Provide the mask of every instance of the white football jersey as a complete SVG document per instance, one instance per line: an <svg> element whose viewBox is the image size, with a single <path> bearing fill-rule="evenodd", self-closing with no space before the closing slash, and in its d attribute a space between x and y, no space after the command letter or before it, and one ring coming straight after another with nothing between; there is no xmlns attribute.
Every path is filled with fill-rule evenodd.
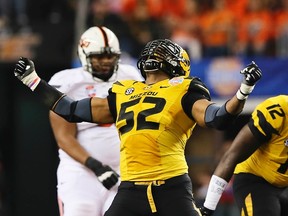
<svg viewBox="0 0 288 216"><path fill-rule="evenodd" d="M82 67L60 71L54 74L48 83L53 86L73 99L77 100L89 97L95 97L95 96L103 98L108 95L108 90L116 80L143 80L143 78L138 70L134 66L123 64L119 64L119 67L116 73L106 82L92 76L89 72L85 71ZM99 124L83 122L84 123L77 123L77 127L78 131L77 138L80 143L91 155L93 157L105 164L111 166L114 170L119 172L120 141L118 137L118 133L114 124L104 125L99 125ZM68 155L63 150L59 149L60 164L64 165L83 166Z"/></svg>

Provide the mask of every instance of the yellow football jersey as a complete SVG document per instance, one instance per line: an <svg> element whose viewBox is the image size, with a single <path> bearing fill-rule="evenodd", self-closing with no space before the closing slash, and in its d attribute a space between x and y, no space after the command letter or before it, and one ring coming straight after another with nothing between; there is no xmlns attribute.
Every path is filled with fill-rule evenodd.
<svg viewBox="0 0 288 216"><path fill-rule="evenodd" d="M264 142L248 159L236 166L234 173L250 173L262 177L267 181L273 185L280 187L288 186L288 118L287 120L288 112L288 96L284 95L281 95L272 97L259 104L253 112L249 126L252 132L256 137Z"/></svg>
<svg viewBox="0 0 288 216"><path fill-rule="evenodd" d="M115 82L110 90L115 96L115 101L109 103L111 111L111 106L115 107L114 111L116 124L121 141L120 156L120 169L122 181L142 181L165 180L172 177L188 173L188 169L185 158L184 153L186 142L196 124L192 117L187 115L183 110L183 97L188 91L200 95L199 97L210 99L209 91L206 88L199 80L193 84L195 79L187 77L176 77L171 80L167 79L149 86L142 82L128 81ZM190 116L192 104L190 104Z"/></svg>

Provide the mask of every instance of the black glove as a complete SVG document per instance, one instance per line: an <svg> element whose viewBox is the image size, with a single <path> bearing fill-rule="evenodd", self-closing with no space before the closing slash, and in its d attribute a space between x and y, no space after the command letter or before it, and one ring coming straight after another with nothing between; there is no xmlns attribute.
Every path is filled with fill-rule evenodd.
<svg viewBox="0 0 288 216"><path fill-rule="evenodd" d="M201 212L202 216L209 216L213 215L214 210L211 210L203 206L199 208L200 212Z"/></svg>
<svg viewBox="0 0 288 216"><path fill-rule="evenodd" d="M92 170L95 174L100 182L104 185L105 188L109 190L111 188L118 182L119 176L112 168L106 165L104 165L99 161L91 157L90 157L86 160L85 165L86 166Z"/></svg>
<svg viewBox="0 0 288 216"><path fill-rule="evenodd" d="M25 85L29 87L33 92L37 86L40 82L41 79L40 79L35 70L35 67L33 61L23 57L20 57L20 58L16 64L15 67L14 71L14 75Z"/></svg>
<svg viewBox="0 0 288 216"><path fill-rule="evenodd" d="M14 73L14 74L18 79L22 81L22 79L26 77L34 71L35 71L34 63L30 60L26 58L22 57L21 56L15 66Z"/></svg>
<svg viewBox="0 0 288 216"><path fill-rule="evenodd" d="M255 85L258 80L262 77L262 73L260 69L254 61L253 61L243 69L239 72L245 76L243 80L243 83L248 85L251 86Z"/></svg>
<svg viewBox="0 0 288 216"><path fill-rule="evenodd" d="M262 77L262 73L260 69L255 63L253 60L249 65L247 65L244 69L239 72L244 75L244 78L240 86L240 88L237 92L236 95L239 100L246 100L247 98L252 92L254 88L257 81Z"/></svg>

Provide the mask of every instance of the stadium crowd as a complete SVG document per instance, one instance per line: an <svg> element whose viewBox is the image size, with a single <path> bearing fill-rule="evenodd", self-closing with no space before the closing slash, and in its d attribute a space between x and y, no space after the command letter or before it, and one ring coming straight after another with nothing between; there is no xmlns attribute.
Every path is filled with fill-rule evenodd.
<svg viewBox="0 0 288 216"><path fill-rule="evenodd" d="M169 38L177 42L188 50L192 59L197 59L209 57L235 55L254 56L274 56L287 57L288 19L288 0L279 1L267 0L241 0L237 1L229 0L180 0L176 2L172 0L119 0L115 1L107 0L87 0L86 26L101 25L107 26L119 35L122 46L122 50L137 58L141 48L147 41L158 38ZM16 33L31 33L36 26L46 22L55 23L74 19L79 6L75 0L57 1L45 1L25 0L22 8L10 6L10 10L4 10L6 6L3 2L17 3L17 1L2 1L0 13L0 36ZM21 13L18 18L13 15Z"/></svg>
<svg viewBox="0 0 288 216"><path fill-rule="evenodd" d="M134 58L138 57L141 48L148 41L158 38L169 38L178 43L189 51L190 57L195 60L208 57L237 55L238 56L268 56L287 57L288 37L288 0L277 1L269 0L241 0L237 1L229 0L180 0L176 3L172 0L91 0L83 1L79 5L76 0L54 1L46 1L25 0L22 8L10 6L10 10L4 10L7 6L3 2L17 3L17 1L5 1L1 2L0 19L0 37L21 33L32 33L37 30L37 26L49 23L65 23L75 21L77 10L86 3L86 20L84 24L88 27L95 25L103 25L111 29L119 36L122 50ZM21 13L19 17L13 15Z"/></svg>

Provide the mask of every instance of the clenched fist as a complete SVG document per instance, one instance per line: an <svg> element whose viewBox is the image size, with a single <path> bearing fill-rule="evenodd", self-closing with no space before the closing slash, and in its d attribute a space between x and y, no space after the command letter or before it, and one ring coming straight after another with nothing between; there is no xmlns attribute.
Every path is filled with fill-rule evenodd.
<svg viewBox="0 0 288 216"><path fill-rule="evenodd" d="M32 60L28 59L29 58L20 57L20 58L16 64L15 67L14 71L14 75L24 84L29 87L33 92L41 80L35 70L34 64Z"/></svg>
<svg viewBox="0 0 288 216"><path fill-rule="evenodd" d="M106 165L104 165L99 161L91 157L90 157L86 160L85 165L89 168L94 172L98 179L103 185L105 188L109 190L111 188L117 183L119 179L119 175L110 167Z"/></svg>
<svg viewBox="0 0 288 216"><path fill-rule="evenodd" d="M244 75L244 77L239 90L238 90L236 95L239 100L246 100L253 90L255 86L256 83L261 79L262 75L261 69L258 66L253 60L252 62L239 72Z"/></svg>
<svg viewBox="0 0 288 216"><path fill-rule="evenodd" d="M251 86L255 85L258 80L262 77L262 72L260 68L259 69L258 65L253 61L243 69L239 72L244 75L243 83L244 83Z"/></svg>

